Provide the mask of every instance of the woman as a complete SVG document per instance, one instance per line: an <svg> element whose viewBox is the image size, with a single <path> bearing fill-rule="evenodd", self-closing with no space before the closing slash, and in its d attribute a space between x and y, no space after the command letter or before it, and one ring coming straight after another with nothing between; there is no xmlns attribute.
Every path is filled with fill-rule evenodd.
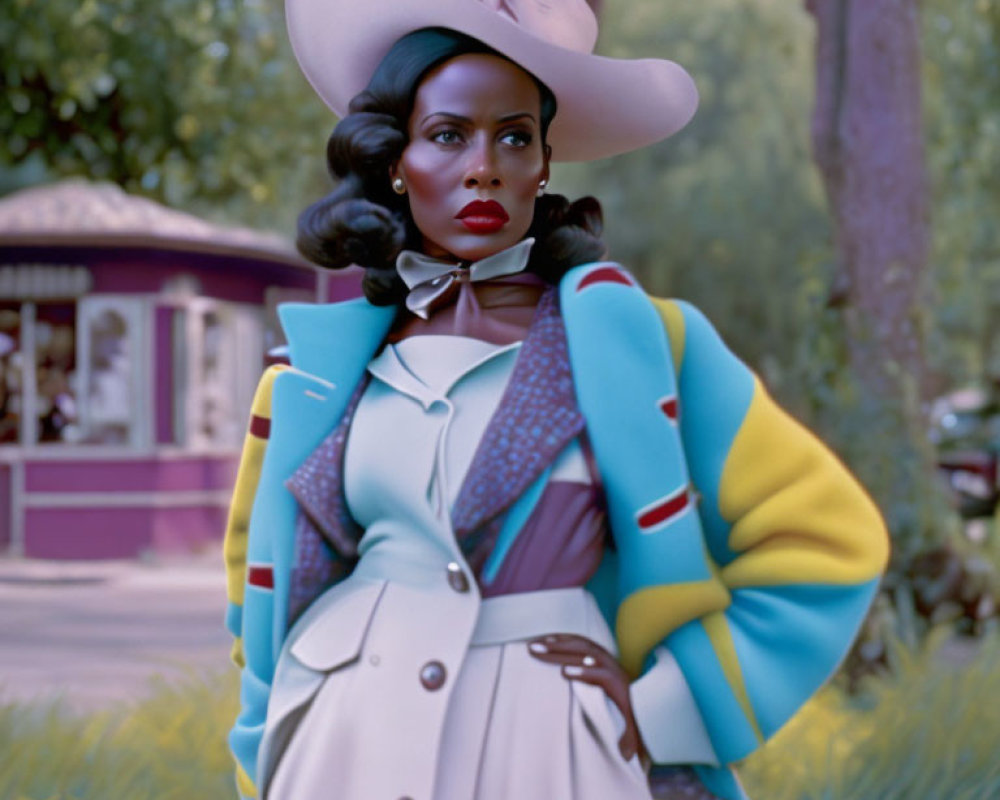
<svg viewBox="0 0 1000 800"><path fill-rule="evenodd" d="M650 798L646 763L669 766L658 797L742 797L727 768L776 730L835 668L866 609L885 558L885 536L876 510L835 459L773 404L751 373L728 352L704 317L684 303L650 300L620 266L602 261L599 205L544 195L551 158L595 158L664 138L687 122L696 101L688 77L670 62L613 62L589 54L597 27L583 3L501 3L495 8L470 0L423 4L385 0L361 17L335 0L293 0L288 10L293 43L307 76L342 118L327 151L338 189L302 215L299 248L322 266L364 265L366 302L282 309L293 369L270 371L258 393L227 536L235 657L244 666L241 716L231 737L241 794L280 798Z"/></svg>

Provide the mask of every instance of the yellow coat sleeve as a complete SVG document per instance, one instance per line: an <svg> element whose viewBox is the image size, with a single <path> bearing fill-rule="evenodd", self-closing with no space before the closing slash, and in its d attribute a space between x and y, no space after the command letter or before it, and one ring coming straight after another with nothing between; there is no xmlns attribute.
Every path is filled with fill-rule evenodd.
<svg viewBox="0 0 1000 800"><path fill-rule="evenodd" d="M223 549L226 571L227 593L228 604L226 618L227 627L235 638L231 654L234 663L242 668L245 662L242 647L242 612L246 574L248 537L250 516L261 472L270 424L272 387L276 376L287 367L283 365L274 365L266 370L259 383L252 404L251 413L235 484L233 496L228 516Z"/></svg>

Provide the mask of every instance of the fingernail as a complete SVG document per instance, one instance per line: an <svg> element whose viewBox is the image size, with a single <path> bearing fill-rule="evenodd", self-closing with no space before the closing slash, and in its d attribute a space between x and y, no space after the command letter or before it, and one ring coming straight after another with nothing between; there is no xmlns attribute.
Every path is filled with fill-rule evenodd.
<svg viewBox="0 0 1000 800"><path fill-rule="evenodd" d="M548 652L548 648L543 644L539 642L533 642L529 644L529 650L534 653L538 653L542 654Z"/></svg>
<svg viewBox="0 0 1000 800"><path fill-rule="evenodd" d="M569 665L563 667L563 674L569 677L578 677L582 676L584 672L582 667Z"/></svg>

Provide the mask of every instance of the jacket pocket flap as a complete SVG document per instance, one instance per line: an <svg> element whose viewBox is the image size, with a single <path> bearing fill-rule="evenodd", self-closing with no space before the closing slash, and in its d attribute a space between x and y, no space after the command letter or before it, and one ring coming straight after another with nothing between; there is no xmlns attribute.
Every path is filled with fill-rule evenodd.
<svg viewBox="0 0 1000 800"><path fill-rule="evenodd" d="M355 659L360 653L371 619L385 586L385 581L349 580L345 583L338 585L319 598L300 620L289 648L291 655L305 666L315 671L330 671Z"/></svg>

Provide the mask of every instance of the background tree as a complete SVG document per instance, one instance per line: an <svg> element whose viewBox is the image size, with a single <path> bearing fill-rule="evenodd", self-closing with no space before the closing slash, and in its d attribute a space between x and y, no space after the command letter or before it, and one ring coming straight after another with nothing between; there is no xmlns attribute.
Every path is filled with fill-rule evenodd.
<svg viewBox="0 0 1000 800"><path fill-rule="evenodd" d="M601 52L626 57L654 55L676 59L695 75L703 102L691 126L670 141L613 160L558 168L553 189L569 194L594 193L605 206L611 255L629 265L653 292L688 298L703 308L787 406L834 444L873 489L897 532L935 530L925 436L917 415L920 385L935 391L984 377L992 360L1000 375L1000 235L994 221L1000 213L1000 0L925 0L919 15L913 0L814 0L812 18L801 0L703 0L697 4L656 0L603 0ZM286 42L279 0L9 0L0 21L0 190L67 174L114 180L125 188L210 217L290 232L298 211L328 188L322 148L335 120L301 79ZM933 208L928 229L919 160L919 76L928 90L924 124ZM887 110L896 94L904 105L902 130L865 127L865 113ZM862 151L884 155L875 166L840 174ZM822 173L814 165L810 121L816 111L818 126ZM818 18L831 8L851 11L837 29ZM907 176L878 181L903 160L917 167ZM869 234L878 240L873 250L849 242ZM868 386L885 380L891 387L882 395ZM883 236L883 218L901 232ZM918 22L923 26L924 53L917 48ZM817 86L828 95L817 106Z"/></svg>
<svg viewBox="0 0 1000 800"><path fill-rule="evenodd" d="M803 328L815 326L810 310L819 301L830 248L830 227L821 184L810 162L808 113L811 101L812 24L797 3L768 0L706 0L698 4L606 0L599 50L622 57L657 55L681 62L695 78L702 98L698 112L687 129L666 142L609 160L583 165L559 165L553 191L596 194L605 208L610 255L628 265L652 292L689 298L703 309L775 387L799 383L794 364Z"/></svg>
<svg viewBox="0 0 1000 800"><path fill-rule="evenodd" d="M305 200L327 186L323 159L302 154L320 154L334 119L301 78L287 44L280 1L246 0L9 0L0 19L0 165L6 165L0 191L20 184L74 174L112 181L131 191L213 217L227 216L247 224L289 230Z"/></svg>
<svg viewBox="0 0 1000 800"><path fill-rule="evenodd" d="M823 178L835 232L836 253L829 303L838 310L844 322L846 355L854 381L853 404L869 429L880 431L881 437L870 437L859 430L853 451L864 459L869 484L890 513L899 553L912 555L938 522L933 493L914 494L912 486L933 484L934 456L924 438L928 389L925 332L929 319L926 286L929 243L929 189L925 164L919 7L914 0L806 0L817 24L816 95L812 134L814 156ZM884 449L881 436L898 443L895 448Z"/></svg>
<svg viewBox="0 0 1000 800"><path fill-rule="evenodd" d="M815 159L823 178L834 222L838 255L830 303L845 308L851 363L868 390L884 395L897 393L900 372L922 388L926 370L923 335L919 325L929 244L929 199L925 163L921 81L920 21L917 0L806 0L817 24L816 69L816 96L812 135Z"/></svg>

